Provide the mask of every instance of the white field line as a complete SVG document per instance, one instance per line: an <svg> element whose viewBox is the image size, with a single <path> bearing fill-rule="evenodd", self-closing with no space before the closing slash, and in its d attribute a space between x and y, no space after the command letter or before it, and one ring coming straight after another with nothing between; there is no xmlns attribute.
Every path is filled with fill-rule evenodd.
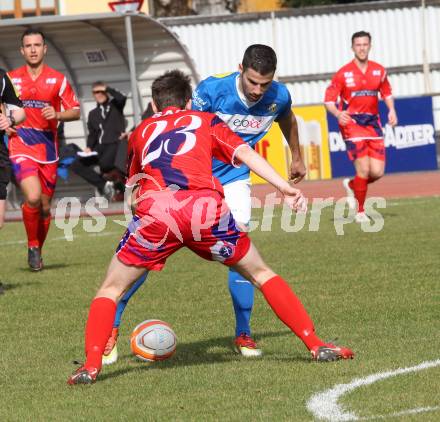
<svg viewBox="0 0 440 422"><path fill-rule="evenodd" d="M339 398L348 393L358 388L369 385L388 378L439 366L440 366L440 359L432 361L427 361L413 367L401 368L392 371L382 372L370 375L364 378L355 378L352 382L345 384L339 384L330 389L324 391L313 395L307 403L307 409L313 414L315 418L327 421L337 422L342 421L351 421L383 418L391 416L396 417L403 414L420 413L424 411L429 411L438 410L440 406L425 408L412 409L386 416L381 415L367 418L358 417L355 413L347 411L338 403Z"/></svg>
<svg viewBox="0 0 440 422"><path fill-rule="evenodd" d="M88 233L85 235L74 235L74 240L78 238L91 237L104 237L109 236L120 233L122 236L122 229L121 232L117 231L113 231L96 233ZM2 246L15 245L22 244L26 244L28 240L24 239L22 240L6 241L0 243L0 247ZM63 236L52 238L46 240L46 242L58 241L62 241L67 239Z"/></svg>

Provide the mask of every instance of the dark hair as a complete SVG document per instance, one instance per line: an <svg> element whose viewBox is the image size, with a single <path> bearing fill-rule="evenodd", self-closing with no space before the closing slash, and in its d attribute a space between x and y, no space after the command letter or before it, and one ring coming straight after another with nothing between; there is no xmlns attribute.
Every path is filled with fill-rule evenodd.
<svg viewBox="0 0 440 422"><path fill-rule="evenodd" d="M352 45L356 38L364 37L368 37L368 38L371 43L371 34L369 32L363 31L357 31L359 32L355 32L352 36L351 39Z"/></svg>
<svg viewBox="0 0 440 422"><path fill-rule="evenodd" d="M94 83L93 81L92 88L92 89L96 87L97 86L107 86L105 85L107 84L102 81L95 81Z"/></svg>
<svg viewBox="0 0 440 422"><path fill-rule="evenodd" d="M275 51L270 47L265 45L259 44L255 44L248 47L245 52L243 58L242 62L243 70L250 68L257 72L261 75L266 75L270 73L274 73L276 69L277 63L277 59Z"/></svg>
<svg viewBox="0 0 440 422"><path fill-rule="evenodd" d="M42 37L44 45L45 43L46 45L46 38L44 34L41 30L34 28L30 27L32 28L27 28L23 33L21 37L22 46L23 44L24 37L31 35L39 35Z"/></svg>
<svg viewBox="0 0 440 422"><path fill-rule="evenodd" d="M152 97L155 104L159 111L161 111L167 107L172 106L178 107L184 109L187 103L191 98L192 94L192 90L189 76L178 70L173 70L165 73L153 81L152 86Z"/></svg>

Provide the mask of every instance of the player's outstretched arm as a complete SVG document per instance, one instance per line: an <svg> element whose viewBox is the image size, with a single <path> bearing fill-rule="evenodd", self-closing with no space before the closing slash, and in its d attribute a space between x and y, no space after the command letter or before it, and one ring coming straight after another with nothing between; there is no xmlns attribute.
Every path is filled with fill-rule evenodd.
<svg viewBox="0 0 440 422"><path fill-rule="evenodd" d="M280 119L278 123L283 134L288 143L290 150L291 150L292 160L290 172L290 177L295 183L299 183L306 175L306 168L300 153L300 147L298 130L298 126L296 117L291 110L286 116Z"/></svg>
<svg viewBox="0 0 440 422"><path fill-rule="evenodd" d="M307 203L301 191L293 187L277 173L275 169L262 157L251 148L247 146L243 146L236 150L235 158L247 165L254 172L276 188L284 195L286 203L293 209L298 212L305 212L307 209Z"/></svg>

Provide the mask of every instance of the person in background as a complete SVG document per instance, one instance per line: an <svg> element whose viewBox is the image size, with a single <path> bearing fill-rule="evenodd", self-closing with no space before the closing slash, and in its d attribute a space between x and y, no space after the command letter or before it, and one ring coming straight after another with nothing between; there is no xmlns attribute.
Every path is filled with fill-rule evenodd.
<svg viewBox="0 0 440 422"><path fill-rule="evenodd" d="M96 102L96 107L89 112L87 123L88 133L86 149L71 165L71 169L77 174L95 187L99 193L110 199L115 197L115 186L123 193L125 176L115 165L120 142L126 142L127 136L125 129L126 124L123 112L126 103L127 97L117 90L100 81L92 83L92 94ZM96 172L93 167L99 165L100 173Z"/></svg>
<svg viewBox="0 0 440 422"><path fill-rule="evenodd" d="M22 206L23 218L28 241L28 263L31 270L40 271L43 267L42 248L48 232L51 218L50 209L57 181L58 151L57 129L59 122L77 121L80 117L79 103L71 86L63 74L51 68L44 63L48 47L43 33L37 29L29 28L24 31L21 40L21 53L25 61L25 65L7 73L18 91L26 113L26 120L10 132L8 146L10 159L12 163L15 178L19 185L24 197L24 202Z"/></svg>
<svg viewBox="0 0 440 422"><path fill-rule="evenodd" d="M376 62L369 60L369 53L371 49L371 35L363 30L352 34L352 49L354 53L354 59L337 71L325 93L325 105L327 109L338 121L341 133L346 145L349 159L353 162L356 173L355 177L351 180L347 178L343 180L343 185L346 191L349 208L358 209L354 219L358 223L369 222L370 220L364 209L364 205L369 184L378 180L384 175L385 167L385 149L383 133L379 115L378 101L379 93L388 108L388 123L394 127L398 121L394 105L391 86L388 80L385 68ZM336 104L337 99L341 99L337 108Z"/></svg>

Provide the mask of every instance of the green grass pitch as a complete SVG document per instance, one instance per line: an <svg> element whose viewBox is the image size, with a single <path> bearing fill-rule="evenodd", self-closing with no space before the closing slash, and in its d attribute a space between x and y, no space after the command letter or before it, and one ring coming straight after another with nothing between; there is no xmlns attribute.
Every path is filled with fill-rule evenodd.
<svg viewBox="0 0 440 422"><path fill-rule="evenodd" d="M25 238L22 223L8 223L0 233L0 280L6 288L0 299L0 421L93 421L234 420L312 421L314 416L307 410L306 403L313 394L378 372L411 366L440 358L440 198L388 201L387 209L381 211L385 219L384 229L378 233L363 233L358 225L345 226L345 236L336 236L331 209L323 210L319 232L284 233L280 228L280 210L275 210L272 232L255 231L250 235L270 266L287 280L304 303L314 321L318 334L325 339L337 338L340 344L352 347L356 354L355 360L324 364L311 363L307 349L273 314L261 295L257 292L252 322L253 332L265 355L256 359L243 359L232 352L234 320L226 279L227 270L219 264L203 261L185 249L169 259L164 271L152 274L128 306L121 328L118 363L104 369L96 385L73 387L66 386L66 379L75 368L71 362L83 358L83 330L89 306L124 228L109 220L103 233L91 236L77 226L73 243L61 239L62 233L52 224L44 254L46 269L40 273L30 273L26 264L26 244L16 242ZM409 409L440 406L440 371L438 367L391 378L355 390L340 398L340 404L360 417L383 416L385 420L439 421L440 410L394 418L388 416ZM148 365L131 355L128 342L131 330L141 321L153 318L161 319L170 323L179 338L176 355L167 361Z"/></svg>

